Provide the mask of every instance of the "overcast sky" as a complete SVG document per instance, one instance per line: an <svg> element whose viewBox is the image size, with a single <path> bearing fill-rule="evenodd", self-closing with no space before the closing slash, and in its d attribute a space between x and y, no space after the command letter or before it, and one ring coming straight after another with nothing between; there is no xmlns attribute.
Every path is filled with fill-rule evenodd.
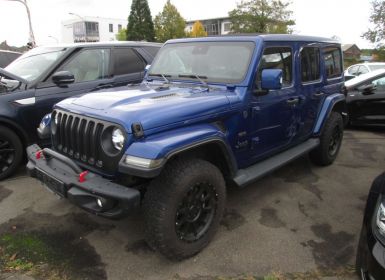
<svg viewBox="0 0 385 280"><path fill-rule="evenodd" d="M334 35L339 37L343 43L355 43L361 48L372 47L369 43L359 36L369 28L368 20L371 9L370 0L293 0L290 8L294 13L293 17L296 21L295 32L299 34L329 37ZM55 43L55 39L48 36L52 36L60 40L61 36L60 31L61 21L74 18L67 13L72 12L84 16L95 16L113 18L127 18L130 10L131 0L111 0L107 1L97 0L27 0L31 11L33 29L38 45ZM4 0L0 0L0 42L7 40L8 44L18 46L25 45L28 40L28 22L24 6L20 3ZM183 17L188 20L202 19L227 16L229 11L235 8L239 0L171 0ZM148 0L153 18L162 10L166 0Z"/></svg>

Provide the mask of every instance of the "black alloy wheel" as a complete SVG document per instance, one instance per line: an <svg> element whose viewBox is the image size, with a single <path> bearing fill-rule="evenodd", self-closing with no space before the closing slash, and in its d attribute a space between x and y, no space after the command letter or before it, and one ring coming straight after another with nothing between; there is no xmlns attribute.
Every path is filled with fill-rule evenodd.
<svg viewBox="0 0 385 280"><path fill-rule="evenodd" d="M16 151L14 145L7 140L3 139L0 139L0 173L3 173L12 166L16 156Z"/></svg>
<svg viewBox="0 0 385 280"><path fill-rule="evenodd" d="M340 149L343 137L343 120L342 115L338 112L333 111L330 115L326 122L321 134L319 138L320 139L320 143L317 148L313 149L310 153L310 159L316 164L322 166L326 166L332 164L336 158Z"/></svg>
<svg viewBox="0 0 385 280"><path fill-rule="evenodd" d="M176 220L175 224L176 228L176 232L179 239L188 242L194 242L198 240L207 233L214 218L217 205L217 194L213 185L206 183L196 183L187 193L182 202L179 206L176 215Z"/></svg>
<svg viewBox="0 0 385 280"><path fill-rule="evenodd" d="M143 204L146 229L146 240L149 246L172 260L181 260L195 255L208 245L218 229L224 210L226 199L226 185L222 174L218 167L205 160L197 158L178 158L167 164L161 174L151 182L146 191Z"/></svg>
<svg viewBox="0 0 385 280"><path fill-rule="evenodd" d="M23 152L23 146L19 138L13 131L6 127L0 126L0 180L4 179L8 177L16 171L20 164L22 160Z"/></svg>
<svg viewBox="0 0 385 280"><path fill-rule="evenodd" d="M336 126L333 131L332 135L331 136L329 147L329 155L333 157L334 156L335 156L339 149L342 138L343 132L340 127Z"/></svg>

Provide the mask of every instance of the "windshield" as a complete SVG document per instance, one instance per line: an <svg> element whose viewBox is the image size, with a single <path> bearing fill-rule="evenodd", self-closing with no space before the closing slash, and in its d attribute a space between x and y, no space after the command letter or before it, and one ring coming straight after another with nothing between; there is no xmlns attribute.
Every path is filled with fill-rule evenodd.
<svg viewBox="0 0 385 280"><path fill-rule="evenodd" d="M150 76L163 76L171 80L178 79L184 79L188 78L205 80L205 82L230 83L239 83L245 78L255 46L254 42L190 42L188 43L175 43L167 44L161 48L152 65L148 74Z"/></svg>
<svg viewBox="0 0 385 280"><path fill-rule="evenodd" d="M4 69L9 72L23 78L28 81L32 81L36 79L56 61L62 56L65 51L64 48L36 48L26 53L10 64Z"/></svg>
<svg viewBox="0 0 385 280"><path fill-rule="evenodd" d="M374 65L368 65L371 71L377 70L379 69L383 69L385 68L385 64L378 64Z"/></svg>

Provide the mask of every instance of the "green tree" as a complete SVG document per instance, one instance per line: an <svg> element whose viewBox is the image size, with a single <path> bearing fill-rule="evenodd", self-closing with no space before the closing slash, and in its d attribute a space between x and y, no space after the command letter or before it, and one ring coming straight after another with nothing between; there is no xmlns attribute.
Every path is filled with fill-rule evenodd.
<svg viewBox="0 0 385 280"><path fill-rule="evenodd" d="M185 29L186 24L184 18L180 14L174 5L168 0L165 5L162 12L161 12L156 16L154 21L155 29L155 37L158 42L164 42L170 39L181 38L186 36Z"/></svg>
<svg viewBox="0 0 385 280"><path fill-rule="evenodd" d="M290 33L293 31L288 27L295 24L295 21L291 19L292 11L288 10L289 3L285 3L280 0L246 0L238 4L236 9L229 12L229 16L232 24L232 33Z"/></svg>
<svg viewBox="0 0 385 280"><path fill-rule="evenodd" d="M207 32L205 31L204 27L200 21L196 21L193 25L192 30L189 34L190 37L205 37L207 36Z"/></svg>
<svg viewBox="0 0 385 280"><path fill-rule="evenodd" d="M375 0L371 2L372 6L372 10L371 13L369 20L372 25L372 28L369 28L366 32L362 34L362 37L366 39L375 44L376 44L377 48L382 48L384 47L383 40L385 40L385 1L383 0Z"/></svg>
<svg viewBox="0 0 385 280"><path fill-rule="evenodd" d="M147 0L132 0L130 16L128 17L127 34L127 40L138 41L154 41L154 26L151 15Z"/></svg>
<svg viewBox="0 0 385 280"><path fill-rule="evenodd" d="M120 41L124 41L127 40L127 29L123 28L116 34L115 38L116 36L116 40Z"/></svg>

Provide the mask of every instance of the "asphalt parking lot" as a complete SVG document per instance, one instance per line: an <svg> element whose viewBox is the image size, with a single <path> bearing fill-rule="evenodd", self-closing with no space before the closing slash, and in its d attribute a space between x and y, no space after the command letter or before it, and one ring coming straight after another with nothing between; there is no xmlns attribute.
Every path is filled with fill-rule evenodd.
<svg viewBox="0 0 385 280"><path fill-rule="evenodd" d="M7 271L2 272L0 279L14 279L22 274L19 269L29 270L27 278L63 279L224 279L231 278L252 279L256 278L275 279L358 279L354 273L355 252L367 193L373 178L385 170L385 131L375 130L346 130L344 136L344 141L337 161L331 166L322 168L312 165L306 156L243 189L229 189L227 209L219 231L210 245L196 257L177 263L171 262L149 249L143 239L143 224L139 212L121 221L110 221L87 214L63 200L59 200L36 181L26 176L22 169L16 177L0 183L0 256L8 265ZM10 269L17 260L21 266ZM33 248L32 253L24 250L25 246ZM15 254L9 255L9 245Z"/></svg>

